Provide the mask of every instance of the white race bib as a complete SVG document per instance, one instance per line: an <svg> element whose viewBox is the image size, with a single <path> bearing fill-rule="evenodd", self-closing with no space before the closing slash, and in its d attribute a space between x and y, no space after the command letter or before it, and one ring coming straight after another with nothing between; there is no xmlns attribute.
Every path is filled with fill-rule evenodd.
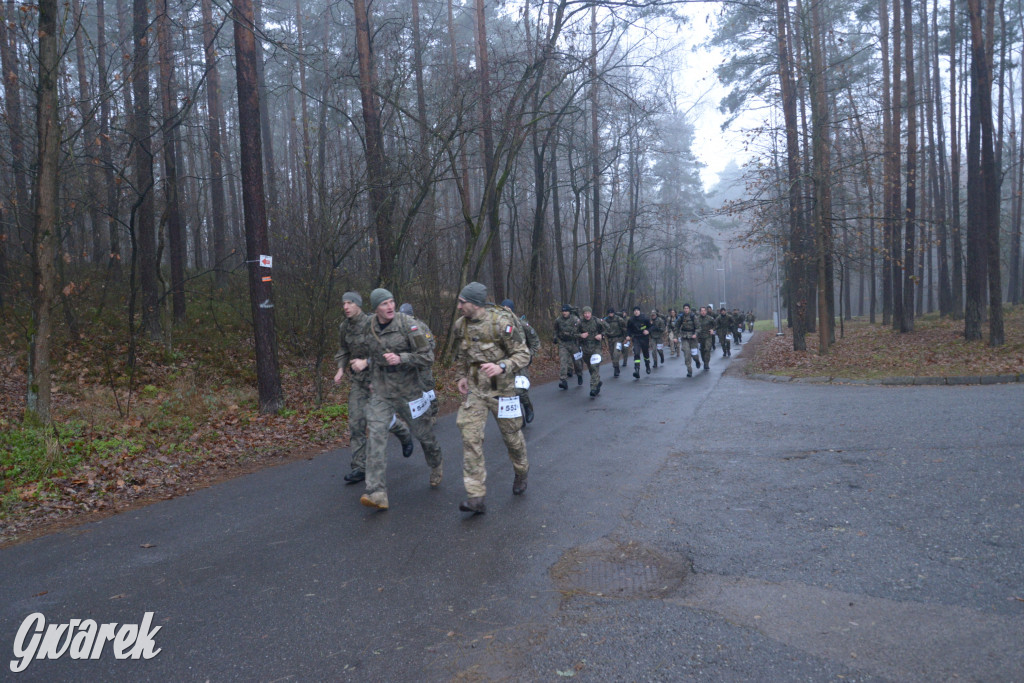
<svg viewBox="0 0 1024 683"><path fill-rule="evenodd" d="M582 359L583 355L582 351L577 351L573 356L574 360L578 361Z"/></svg>
<svg viewBox="0 0 1024 683"><path fill-rule="evenodd" d="M528 390L531 386L529 378L520 374L515 377L515 388L523 390Z"/></svg>
<svg viewBox="0 0 1024 683"><path fill-rule="evenodd" d="M602 361L602 356L599 354L593 354L590 358L590 365L599 365Z"/></svg>
<svg viewBox="0 0 1024 683"><path fill-rule="evenodd" d="M742 334L743 329L744 328L741 327L737 328L737 333Z"/></svg>
<svg viewBox="0 0 1024 683"><path fill-rule="evenodd" d="M497 416L499 419L506 418L517 418L522 416L520 400L518 396L510 397L498 397L498 409Z"/></svg>
<svg viewBox="0 0 1024 683"><path fill-rule="evenodd" d="M699 349L695 347L690 349L691 356L695 357L699 355Z"/></svg>
<svg viewBox="0 0 1024 683"><path fill-rule="evenodd" d="M436 394L434 390L432 390L423 393L423 397L432 402L436 399Z"/></svg>
<svg viewBox="0 0 1024 683"><path fill-rule="evenodd" d="M725 339L728 341L732 341L733 337L732 334L726 334Z"/></svg>
<svg viewBox="0 0 1024 683"><path fill-rule="evenodd" d="M409 406L412 419L416 419L425 413L430 408L430 401L425 395L417 399L409 402Z"/></svg>
<svg viewBox="0 0 1024 683"><path fill-rule="evenodd" d="M625 342L623 346L623 348L629 348L631 344L630 342Z"/></svg>
<svg viewBox="0 0 1024 683"><path fill-rule="evenodd" d="M657 350L662 351L664 348L664 344L662 343L658 343L656 346Z"/></svg>

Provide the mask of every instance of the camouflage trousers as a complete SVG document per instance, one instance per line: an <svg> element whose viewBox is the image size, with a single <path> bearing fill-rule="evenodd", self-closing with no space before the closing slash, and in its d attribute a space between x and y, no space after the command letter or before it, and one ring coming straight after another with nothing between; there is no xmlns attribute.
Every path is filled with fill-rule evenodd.
<svg viewBox="0 0 1024 683"><path fill-rule="evenodd" d="M568 342L561 342L558 344L560 363L560 380L567 380L570 368L576 373L580 373L582 369L581 363L576 361L573 357L578 350L576 346L572 345Z"/></svg>
<svg viewBox="0 0 1024 683"><path fill-rule="evenodd" d="M423 449L427 464L433 469L441 466L443 459L442 452L433 432L433 419L429 414L429 409L416 419L412 418L408 400L398 397L388 397L372 392L366 412L367 436L365 467L367 493L386 491L387 437L393 415L407 423L413 436L419 441ZM414 401L421 396L413 396Z"/></svg>
<svg viewBox="0 0 1024 683"><path fill-rule="evenodd" d="M610 357L614 366L622 362L623 355L623 350L616 347L621 345L624 341L624 337L619 337L615 338L608 338L609 357Z"/></svg>
<svg viewBox="0 0 1024 683"><path fill-rule="evenodd" d="M714 336L709 334L709 335L699 338L700 352L702 362L707 368L708 366L713 345Z"/></svg>
<svg viewBox="0 0 1024 683"><path fill-rule="evenodd" d="M680 340L681 344L681 352L685 357L686 366L688 371L692 371L693 361L699 357L699 344L697 339L689 339L683 338ZM693 348L698 350L698 355L694 356L692 352Z"/></svg>
<svg viewBox="0 0 1024 683"><path fill-rule="evenodd" d="M595 390L601 381L600 374L600 363L596 364L592 364L590 360L592 354L585 351L583 360L590 374L590 386L591 390ZM600 353L600 349L599 349L592 353Z"/></svg>
<svg viewBox="0 0 1024 683"><path fill-rule="evenodd" d="M485 397L471 391L466 397L458 412L456 424L461 429L464 449L463 474L464 484L468 497L483 497L486 493L486 467L483 448L484 434L488 413L493 414L497 422L515 472L522 474L529 470L525 441L521 429L522 420L518 418L497 419L498 401L497 397Z"/></svg>
<svg viewBox="0 0 1024 683"><path fill-rule="evenodd" d="M367 426L366 411L371 395L370 386L355 382L351 382L348 401L348 416L350 432L351 470L356 471L361 471L365 469L367 437ZM397 418L391 423L390 432L396 435L403 444L410 442L412 438L408 425L402 420Z"/></svg>
<svg viewBox="0 0 1024 683"><path fill-rule="evenodd" d="M669 345L672 356L678 356L680 352L680 340L678 336L674 333L669 333Z"/></svg>
<svg viewBox="0 0 1024 683"><path fill-rule="evenodd" d="M730 352L731 348L731 344L730 340L726 339L726 334L730 333L723 331L718 331L718 340L720 344L722 352L726 354Z"/></svg>

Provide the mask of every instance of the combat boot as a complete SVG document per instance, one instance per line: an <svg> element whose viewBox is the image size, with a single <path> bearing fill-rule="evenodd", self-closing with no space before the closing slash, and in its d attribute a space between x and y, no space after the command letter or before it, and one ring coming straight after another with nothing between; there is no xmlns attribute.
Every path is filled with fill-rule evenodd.
<svg viewBox="0 0 1024 683"><path fill-rule="evenodd" d="M687 378L692 377L692 369L688 369L687 372Z"/></svg>
<svg viewBox="0 0 1024 683"><path fill-rule="evenodd" d="M471 497L459 504L459 511L470 512L476 515L485 513L486 509L483 497Z"/></svg>
<svg viewBox="0 0 1024 683"><path fill-rule="evenodd" d="M514 495L521 495L527 488L527 484L528 472L520 473L515 473L512 491Z"/></svg>
<svg viewBox="0 0 1024 683"><path fill-rule="evenodd" d="M370 494L363 494L360 499L360 503L365 506L382 510L388 510L388 500L386 492L382 491L378 491Z"/></svg>
<svg viewBox="0 0 1024 683"><path fill-rule="evenodd" d="M582 386L583 382L583 378L582 373L577 373L578 386Z"/></svg>
<svg viewBox="0 0 1024 683"><path fill-rule="evenodd" d="M658 354L660 357L661 364L664 365L665 363L665 359L664 355L663 350L658 350Z"/></svg>
<svg viewBox="0 0 1024 683"><path fill-rule="evenodd" d="M603 381L599 381L597 385L595 390L597 395L598 393L599 395L602 385L603 387Z"/></svg>
<svg viewBox="0 0 1024 683"><path fill-rule="evenodd" d="M618 364L616 363L613 368L614 372L614 378L618 378L620 374L620 369Z"/></svg>
<svg viewBox="0 0 1024 683"><path fill-rule="evenodd" d="M636 363L633 375L635 379L639 379L640 377L639 367L639 363Z"/></svg>
<svg viewBox="0 0 1024 683"><path fill-rule="evenodd" d="M563 390L567 390L568 389L568 385L566 380L564 380L566 379L560 380L558 387Z"/></svg>
<svg viewBox="0 0 1024 683"><path fill-rule="evenodd" d="M523 407L524 407L524 423L528 424L532 422L534 418L534 411L531 403L525 403Z"/></svg>
<svg viewBox="0 0 1024 683"><path fill-rule="evenodd" d="M365 480L365 472L362 470L353 470L344 477L344 479L347 485L355 484L361 482Z"/></svg>
<svg viewBox="0 0 1024 683"><path fill-rule="evenodd" d="M403 457L408 458L413 454L414 450L414 443L412 439L407 442L402 443L402 453Z"/></svg>
<svg viewBox="0 0 1024 683"><path fill-rule="evenodd" d="M650 361L649 361L645 359L645 364L646 374L651 374L651 366Z"/></svg>

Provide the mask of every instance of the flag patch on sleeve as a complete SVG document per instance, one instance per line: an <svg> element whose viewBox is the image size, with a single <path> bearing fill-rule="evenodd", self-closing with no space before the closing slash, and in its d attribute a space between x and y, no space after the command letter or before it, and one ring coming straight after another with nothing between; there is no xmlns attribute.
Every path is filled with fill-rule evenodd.
<svg viewBox="0 0 1024 683"><path fill-rule="evenodd" d="M511 325L507 325L505 332L506 334L510 334L512 330L512 326Z"/></svg>

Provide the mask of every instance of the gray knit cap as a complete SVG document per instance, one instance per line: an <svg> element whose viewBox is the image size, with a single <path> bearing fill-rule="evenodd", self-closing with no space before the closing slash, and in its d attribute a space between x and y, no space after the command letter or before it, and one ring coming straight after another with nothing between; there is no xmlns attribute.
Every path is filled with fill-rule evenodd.
<svg viewBox="0 0 1024 683"><path fill-rule="evenodd" d="M343 294L342 299L343 302L347 301L355 304L361 308L363 304L361 295L356 292L348 291Z"/></svg>
<svg viewBox="0 0 1024 683"><path fill-rule="evenodd" d="M410 316L414 315L413 308L411 304L406 302L402 304L399 308L399 312Z"/></svg>
<svg viewBox="0 0 1024 683"><path fill-rule="evenodd" d="M376 310L379 305L390 299L394 298L393 294L388 290L383 288L377 288L372 291L370 295L370 302L371 310Z"/></svg>
<svg viewBox="0 0 1024 683"><path fill-rule="evenodd" d="M481 283L473 281L466 285L461 291L459 296L466 301L477 306L482 306L486 303L487 291L486 286Z"/></svg>

